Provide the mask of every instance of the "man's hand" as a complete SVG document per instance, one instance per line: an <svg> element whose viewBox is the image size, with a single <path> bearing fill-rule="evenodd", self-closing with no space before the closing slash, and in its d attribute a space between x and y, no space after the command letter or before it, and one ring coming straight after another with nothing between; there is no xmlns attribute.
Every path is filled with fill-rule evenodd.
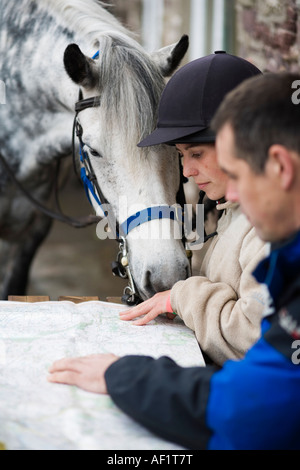
<svg viewBox="0 0 300 470"><path fill-rule="evenodd" d="M47 377L49 382L65 384L71 385L75 385L80 388L87 391L97 393L106 394L107 390L104 375L109 366L120 358L112 354L97 354L84 357L72 358L67 358L56 361L49 369L50 375Z"/></svg>
<svg viewBox="0 0 300 470"><path fill-rule="evenodd" d="M151 298L132 308L132 309L120 312L120 316L121 320L131 320L140 316L145 315L144 317L138 320L133 322L132 324L140 326L148 323L159 315L165 312L169 319L173 319L176 317L171 313L166 313L166 303L170 293L170 289L169 291L161 292L156 294Z"/></svg>

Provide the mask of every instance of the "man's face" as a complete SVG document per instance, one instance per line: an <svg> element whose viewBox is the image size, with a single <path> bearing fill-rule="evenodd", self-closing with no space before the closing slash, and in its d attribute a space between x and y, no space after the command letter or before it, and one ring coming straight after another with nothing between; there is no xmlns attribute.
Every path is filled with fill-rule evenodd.
<svg viewBox="0 0 300 470"><path fill-rule="evenodd" d="M200 190L204 191L209 199L214 200L219 200L225 196L227 177L221 170L218 164L217 159L215 145L213 144L197 144L177 144L176 147L179 153L183 158L183 175L188 178L192 177Z"/></svg>
<svg viewBox="0 0 300 470"><path fill-rule="evenodd" d="M275 163L268 160L264 172L260 174L254 173L248 163L242 159L236 158L236 154L233 131L230 125L226 124L217 135L216 146L218 163L228 177L228 182L226 190L226 199L232 201L239 202L244 213L255 228L259 237L263 240L272 242L282 240L290 235L289 230L287 203L284 191L281 190L278 177L276 175Z"/></svg>

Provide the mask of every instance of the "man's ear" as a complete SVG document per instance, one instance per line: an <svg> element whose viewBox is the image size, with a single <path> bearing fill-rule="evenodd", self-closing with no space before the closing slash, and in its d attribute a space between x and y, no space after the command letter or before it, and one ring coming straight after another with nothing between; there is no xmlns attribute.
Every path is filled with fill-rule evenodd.
<svg viewBox="0 0 300 470"><path fill-rule="evenodd" d="M291 187L295 178L296 174L295 162L291 151L284 146L277 144L273 144L269 149L267 167L267 171L272 172L274 176L278 178L278 181L282 189L287 190Z"/></svg>

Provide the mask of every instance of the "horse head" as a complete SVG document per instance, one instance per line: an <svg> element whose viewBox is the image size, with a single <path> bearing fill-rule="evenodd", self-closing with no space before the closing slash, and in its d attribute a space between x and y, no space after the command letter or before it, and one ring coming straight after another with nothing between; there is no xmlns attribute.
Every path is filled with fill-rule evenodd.
<svg viewBox="0 0 300 470"><path fill-rule="evenodd" d="M138 142L151 132L155 128L159 101L165 82L164 77L170 76L179 65L188 47L188 39L186 35L176 44L162 49L153 54L149 54L133 40L118 33L105 33L100 36L97 46L99 54L93 59L83 53L75 43L70 45L65 49L64 60L65 68L70 78L78 85L83 99L98 97L98 105L85 108L78 115L83 151L87 154L95 175L99 187L120 226L137 211L155 206L171 206L176 204L176 197L180 184L180 175L178 157L174 148L170 146L159 146L144 149L137 147ZM176 282L189 276L189 264L184 247L176 229L177 220L163 219L152 220L137 226L126 235L126 241L131 272L137 289L142 300L148 298L157 292L169 289ZM99 210L96 199L90 198L95 210Z"/></svg>

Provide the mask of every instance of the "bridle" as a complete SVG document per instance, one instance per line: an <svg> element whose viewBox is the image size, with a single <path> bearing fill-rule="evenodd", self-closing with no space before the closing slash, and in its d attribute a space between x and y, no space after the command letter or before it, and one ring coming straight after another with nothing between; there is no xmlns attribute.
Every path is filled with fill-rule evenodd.
<svg viewBox="0 0 300 470"><path fill-rule="evenodd" d="M92 108L101 106L101 96L96 96L91 98L83 99L81 89L79 93L79 98L75 105L75 116L74 120L72 141L74 166L76 172L75 141L75 133L79 141L80 157L81 168L80 176L84 186L86 194L90 202L92 197L107 219L108 227L119 244L119 250L116 261L112 263L112 268L113 274L124 279L128 279L128 286L125 287L122 298L122 302L130 306L143 302L138 293L131 273L126 238L129 233L135 228L149 221L154 220L167 218L172 220L176 220L183 225L183 213L184 201L180 201L180 206L159 205L147 208L136 213L127 218L121 225L117 222L107 208L108 202L102 192L93 169L88 153L84 149L84 143L82 139L83 130L78 120L78 114L82 111L88 108ZM183 188L180 188L180 197L184 195Z"/></svg>
<svg viewBox="0 0 300 470"><path fill-rule="evenodd" d="M180 186L177 196L178 206L159 205L147 208L132 215L121 224L117 223L108 210L102 208L107 207L108 203L102 192L93 169L89 156L84 149L84 144L82 140L82 128L78 120L78 114L85 109L93 107L98 107L102 104L100 96L84 99L80 89L78 101L75 104L75 115L73 125L72 142L73 166L77 174L75 144L75 135L79 141L81 167L80 176L84 186L86 194L90 202L92 196L103 213L103 217L91 215L85 217L73 218L66 215L61 211L57 197L56 200L58 211L53 211L41 203L30 194L20 181L16 178L15 173L0 152L0 162L12 180L24 195L36 208L49 217L77 228L80 228L97 223L106 216L109 229L113 234L119 245L119 249L116 261L112 263L112 271L114 275L128 280L128 286L125 287L122 298L122 302L130 306L140 303L142 300L138 293L131 273L126 238L130 231L139 226L152 220L164 219L177 220L182 226L184 217L183 208L185 203L185 199L183 187L184 178L181 170L180 173ZM186 256L191 257L191 251L188 251ZM99 53L93 55L93 59L97 57ZM182 242L185 244L185 239L183 234ZM181 162L179 164L181 168Z"/></svg>

